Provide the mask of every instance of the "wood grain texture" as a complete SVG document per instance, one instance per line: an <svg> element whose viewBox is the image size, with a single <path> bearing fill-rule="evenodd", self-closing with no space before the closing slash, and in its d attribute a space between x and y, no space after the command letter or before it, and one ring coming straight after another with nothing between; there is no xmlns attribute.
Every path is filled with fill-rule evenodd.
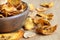
<svg viewBox="0 0 60 40"><path fill-rule="evenodd" d="M58 24L57 30L51 35L44 36L42 35L37 35L34 37L26 39L22 38L21 40L60 40L60 26L59 28L60 24L60 17L59 19L60 15L60 0L22 0L28 3L29 5L30 3L34 4L35 7L41 7L39 5L41 4L39 3L48 2L54 2L54 7L48 10L47 13L51 13L50 12L54 13L54 20L51 21L52 25L54 24Z"/></svg>

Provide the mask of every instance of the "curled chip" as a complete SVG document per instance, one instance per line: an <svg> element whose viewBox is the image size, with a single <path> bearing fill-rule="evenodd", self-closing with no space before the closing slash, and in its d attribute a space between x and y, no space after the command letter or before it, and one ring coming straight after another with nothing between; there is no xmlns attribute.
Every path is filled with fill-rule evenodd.
<svg viewBox="0 0 60 40"><path fill-rule="evenodd" d="M10 5L9 7L9 4L4 4L6 5L3 5L1 10L4 10L8 12L12 12L18 10L16 8Z"/></svg>
<svg viewBox="0 0 60 40"><path fill-rule="evenodd" d="M2 12L5 17L6 17L11 14L12 14L12 12L16 11L17 13L17 9L13 6L10 5L9 7L9 4L4 4L6 5L2 5L1 12L1 14ZM14 13L13 12L13 14L14 14Z"/></svg>
<svg viewBox="0 0 60 40"><path fill-rule="evenodd" d="M34 22L34 23L39 24L41 24L41 26L46 26L44 25L50 26L51 24L50 25L49 21L42 19L37 19L39 20L35 19Z"/></svg>
<svg viewBox="0 0 60 40"><path fill-rule="evenodd" d="M4 18L5 17L1 14L0 13L0 18Z"/></svg>
<svg viewBox="0 0 60 40"><path fill-rule="evenodd" d="M24 36L24 38L27 38L32 37L36 35L36 33L31 31L25 31Z"/></svg>
<svg viewBox="0 0 60 40"><path fill-rule="evenodd" d="M35 10L35 8L33 4L29 4L29 8L31 11Z"/></svg>
<svg viewBox="0 0 60 40"><path fill-rule="evenodd" d="M4 16L7 17L13 16L18 14L22 12L26 9L26 3L25 5L22 1L22 4L17 6L18 7L15 7L12 5L8 3L1 6L0 7L0 12L3 13Z"/></svg>
<svg viewBox="0 0 60 40"><path fill-rule="evenodd" d="M48 14L38 12L38 16L39 15L45 18L45 19L52 20L52 19L54 15L52 13Z"/></svg>
<svg viewBox="0 0 60 40"><path fill-rule="evenodd" d="M43 26L47 25L48 26L52 25L49 23L49 21L42 19L41 19L37 21L39 21L39 25L40 24Z"/></svg>
<svg viewBox="0 0 60 40"><path fill-rule="evenodd" d="M6 4L7 2L7 0L0 0L0 5Z"/></svg>
<svg viewBox="0 0 60 40"><path fill-rule="evenodd" d="M47 8L37 8L36 10L39 12L43 12L47 10Z"/></svg>
<svg viewBox="0 0 60 40"><path fill-rule="evenodd" d="M38 12L37 14L41 16L41 17L48 18L47 14L46 14L43 12Z"/></svg>
<svg viewBox="0 0 60 40"><path fill-rule="evenodd" d="M12 5L17 6L22 2L19 0L8 0L8 4L9 3Z"/></svg>
<svg viewBox="0 0 60 40"><path fill-rule="evenodd" d="M0 40L18 40L23 37L24 33L24 31L22 30L18 30L18 31L10 33L0 34Z"/></svg>
<svg viewBox="0 0 60 40"><path fill-rule="evenodd" d="M40 6L44 7L49 8L53 7L54 3L52 2L48 3L42 3Z"/></svg>
<svg viewBox="0 0 60 40"><path fill-rule="evenodd" d="M25 29L30 30L32 30L34 28L34 24L32 18L27 18L24 25L25 25Z"/></svg>
<svg viewBox="0 0 60 40"><path fill-rule="evenodd" d="M47 15L49 17L46 19L51 20L52 20L52 19L54 15L51 13Z"/></svg>
<svg viewBox="0 0 60 40"><path fill-rule="evenodd" d="M37 14L36 15L33 19L33 22L36 24L38 24L40 19L44 19L45 18Z"/></svg>
<svg viewBox="0 0 60 40"><path fill-rule="evenodd" d="M40 33L46 35L52 34L56 29L57 27L57 25L53 26L46 26L38 27L36 30L37 33Z"/></svg>

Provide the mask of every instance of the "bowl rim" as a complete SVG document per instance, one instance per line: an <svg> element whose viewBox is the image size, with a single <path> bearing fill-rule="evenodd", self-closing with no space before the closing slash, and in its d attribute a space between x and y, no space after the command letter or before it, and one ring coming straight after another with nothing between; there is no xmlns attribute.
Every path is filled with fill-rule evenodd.
<svg viewBox="0 0 60 40"><path fill-rule="evenodd" d="M22 12L20 14L8 17L0 18L1 19L10 19L15 18L19 16L21 16L25 14L24 12L28 11L28 4L27 3L22 1L22 2L26 4L26 9Z"/></svg>

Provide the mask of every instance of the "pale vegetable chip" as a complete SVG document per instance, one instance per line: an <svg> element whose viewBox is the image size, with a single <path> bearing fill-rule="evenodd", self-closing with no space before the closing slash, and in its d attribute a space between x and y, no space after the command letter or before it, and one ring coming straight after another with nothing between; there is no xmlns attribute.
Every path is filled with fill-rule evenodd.
<svg viewBox="0 0 60 40"><path fill-rule="evenodd" d="M0 18L4 18L5 17L1 14L0 13Z"/></svg>
<svg viewBox="0 0 60 40"><path fill-rule="evenodd" d="M44 25L50 26L51 25L49 21L42 19L35 19L34 22L35 23L38 25L39 24L41 24L41 26L46 26Z"/></svg>
<svg viewBox="0 0 60 40"><path fill-rule="evenodd" d="M25 29L30 30L32 30L34 28L34 24L32 18L27 18L24 25L25 25Z"/></svg>
<svg viewBox="0 0 60 40"><path fill-rule="evenodd" d="M48 3L42 3L41 6L43 7L50 8L54 6L54 3L52 2Z"/></svg>
<svg viewBox="0 0 60 40"><path fill-rule="evenodd" d="M43 12L47 10L47 8L37 8L36 10L39 12Z"/></svg>
<svg viewBox="0 0 60 40"><path fill-rule="evenodd" d="M15 7L7 5L6 3L5 5L3 5L1 10L4 10L8 12L16 11L17 9Z"/></svg>
<svg viewBox="0 0 60 40"><path fill-rule="evenodd" d="M10 5L18 6L19 3L20 5L20 0L8 0L8 3L12 4Z"/></svg>
<svg viewBox="0 0 60 40"><path fill-rule="evenodd" d="M56 29L57 27L57 25L53 26L43 26L36 29L36 32L39 33L46 35L52 34Z"/></svg>
<svg viewBox="0 0 60 40"><path fill-rule="evenodd" d="M24 38L28 38L32 37L36 35L36 33L31 31L25 31L24 36Z"/></svg>
<svg viewBox="0 0 60 40"><path fill-rule="evenodd" d="M49 17L46 19L51 20L52 20L54 15L51 13L47 15Z"/></svg>
<svg viewBox="0 0 60 40"><path fill-rule="evenodd" d="M0 0L0 5L6 4L7 2L7 0Z"/></svg>
<svg viewBox="0 0 60 40"><path fill-rule="evenodd" d="M29 8L31 11L35 10L35 8L33 4L29 4Z"/></svg>
<svg viewBox="0 0 60 40"><path fill-rule="evenodd" d="M42 13L38 12L38 16L39 15L45 18L45 19L52 20L52 19L54 15L51 13L50 14Z"/></svg>

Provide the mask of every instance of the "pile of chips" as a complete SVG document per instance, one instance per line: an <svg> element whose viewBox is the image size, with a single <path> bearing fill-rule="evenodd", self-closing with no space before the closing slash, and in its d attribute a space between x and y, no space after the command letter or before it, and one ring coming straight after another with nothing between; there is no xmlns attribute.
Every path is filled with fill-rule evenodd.
<svg viewBox="0 0 60 40"><path fill-rule="evenodd" d="M1 5L0 5L0 18L4 18L4 17L10 17L10 16L14 16L14 15L20 14L22 12L26 9L26 4L24 3L21 0L7 0L7 2L3 4L0 3ZM1 0L3 2L3 1ZM6 0L5 0L6 1Z"/></svg>

